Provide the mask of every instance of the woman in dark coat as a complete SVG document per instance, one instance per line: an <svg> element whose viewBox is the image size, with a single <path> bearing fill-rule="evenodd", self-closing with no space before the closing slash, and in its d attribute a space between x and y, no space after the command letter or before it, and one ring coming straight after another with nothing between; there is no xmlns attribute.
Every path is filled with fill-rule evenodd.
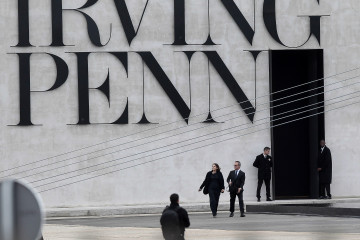
<svg viewBox="0 0 360 240"><path fill-rule="evenodd" d="M223 193L225 189L224 183L224 179L222 173L221 174L219 164L216 163L212 164L212 171L209 171L206 175L206 177L199 189L200 192L204 187L204 194L209 194L210 203L210 207L214 218L215 216L216 218L220 193Z"/></svg>

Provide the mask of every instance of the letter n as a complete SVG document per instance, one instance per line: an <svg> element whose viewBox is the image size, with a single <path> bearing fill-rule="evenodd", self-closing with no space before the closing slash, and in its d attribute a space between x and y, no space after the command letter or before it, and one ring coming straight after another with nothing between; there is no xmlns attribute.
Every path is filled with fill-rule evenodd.
<svg viewBox="0 0 360 240"><path fill-rule="evenodd" d="M244 111L251 122L253 122L254 117L255 113L255 109L239 85L236 80L231 73L224 63L223 61L216 51L203 51L203 52L207 57L210 61L213 66L219 74L229 89L236 100Z"/></svg>

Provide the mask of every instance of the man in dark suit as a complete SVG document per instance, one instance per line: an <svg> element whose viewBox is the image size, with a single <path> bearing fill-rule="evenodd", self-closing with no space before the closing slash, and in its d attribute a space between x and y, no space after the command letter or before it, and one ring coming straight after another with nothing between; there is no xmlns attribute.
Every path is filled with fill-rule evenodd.
<svg viewBox="0 0 360 240"><path fill-rule="evenodd" d="M230 199L230 214L229 218L234 216L234 212L236 196L238 197L239 201L240 211L240 215L241 217L245 217L244 211L243 192L244 191L243 187L245 183L245 173L240 170L241 163L239 161L235 161L234 166L234 170L230 172L227 178L227 181L229 185Z"/></svg>
<svg viewBox="0 0 360 240"><path fill-rule="evenodd" d="M320 199L331 199L330 186L332 179L332 161L331 152L329 148L325 145L325 140L322 139L320 142L320 149L318 157L318 165L319 179L320 195ZM325 193L325 189L326 189L327 195L326 197Z"/></svg>
<svg viewBox="0 0 360 240"><path fill-rule="evenodd" d="M269 155L270 151L270 147L265 147L263 153L257 156L253 164L254 167L258 168L258 181L256 197L257 197L257 201L260 202L261 197L260 193L263 182L265 182L266 190L267 201L272 201L270 191L271 170L273 164L271 156Z"/></svg>

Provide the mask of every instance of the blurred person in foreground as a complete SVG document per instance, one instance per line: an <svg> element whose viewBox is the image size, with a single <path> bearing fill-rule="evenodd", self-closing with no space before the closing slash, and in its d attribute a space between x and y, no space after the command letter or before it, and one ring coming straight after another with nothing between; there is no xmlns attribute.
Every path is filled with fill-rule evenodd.
<svg viewBox="0 0 360 240"><path fill-rule="evenodd" d="M184 240L185 228L189 227L190 223L187 211L183 208L179 206L179 195L175 193L170 196L170 205L165 208L160 219L162 229L163 237L167 240Z"/></svg>

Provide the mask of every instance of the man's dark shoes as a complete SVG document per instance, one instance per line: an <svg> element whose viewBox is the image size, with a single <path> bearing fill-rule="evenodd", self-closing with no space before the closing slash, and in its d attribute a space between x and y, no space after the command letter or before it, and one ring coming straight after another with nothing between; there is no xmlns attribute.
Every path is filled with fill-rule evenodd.
<svg viewBox="0 0 360 240"><path fill-rule="evenodd" d="M272 199L271 198L267 198L266 201L272 201Z"/></svg>
<svg viewBox="0 0 360 240"><path fill-rule="evenodd" d="M229 217L233 217L234 215L234 213L232 211L229 216Z"/></svg>
<svg viewBox="0 0 360 240"><path fill-rule="evenodd" d="M240 217L245 217L245 214L243 213L241 213Z"/></svg>
<svg viewBox="0 0 360 240"><path fill-rule="evenodd" d="M327 196L326 199L332 199L332 197L331 196Z"/></svg>
<svg viewBox="0 0 360 240"><path fill-rule="evenodd" d="M325 199L325 197L323 196L321 196L317 199Z"/></svg>
<svg viewBox="0 0 360 240"><path fill-rule="evenodd" d="M257 202L260 202L260 198L257 198Z"/></svg>
<svg viewBox="0 0 360 240"><path fill-rule="evenodd" d="M218 213L213 213L213 218L216 218L217 214Z"/></svg>

